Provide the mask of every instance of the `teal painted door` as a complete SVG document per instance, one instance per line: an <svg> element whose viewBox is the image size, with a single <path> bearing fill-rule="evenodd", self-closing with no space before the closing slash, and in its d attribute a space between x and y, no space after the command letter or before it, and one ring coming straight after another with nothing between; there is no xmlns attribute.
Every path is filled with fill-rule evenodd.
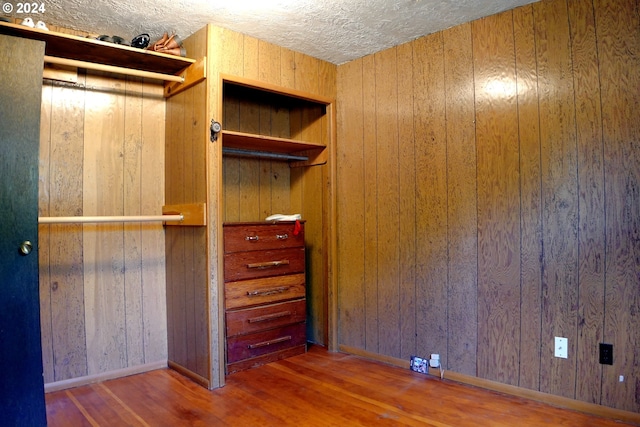
<svg viewBox="0 0 640 427"><path fill-rule="evenodd" d="M37 224L38 208L38 172L40 116L44 46L41 42L0 35L0 135L0 368L0 424L10 426L37 426L46 425L40 328L38 276Z"/></svg>

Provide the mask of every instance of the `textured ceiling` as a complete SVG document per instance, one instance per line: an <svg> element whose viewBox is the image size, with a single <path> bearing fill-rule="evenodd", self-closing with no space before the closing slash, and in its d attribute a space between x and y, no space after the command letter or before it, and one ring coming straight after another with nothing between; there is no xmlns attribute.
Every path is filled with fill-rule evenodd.
<svg viewBox="0 0 640 427"><path fill-rule="evenodd" d="M184 39L208 23L239 32L337 64L344 63L443 29L529 3L536 0L252 0L98 0L89 2L85 0L44 1L46 12L32 15L33 19L56 25L98 34L117 35L129 40L141 33L150 33L152 41L159 38L163 32L175 32Z"/></svg>

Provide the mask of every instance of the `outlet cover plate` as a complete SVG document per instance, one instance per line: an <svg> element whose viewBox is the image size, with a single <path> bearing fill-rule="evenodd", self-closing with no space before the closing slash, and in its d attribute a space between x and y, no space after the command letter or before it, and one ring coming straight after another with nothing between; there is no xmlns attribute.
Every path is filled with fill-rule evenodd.
<svg viewBox="0 0 640 427"><path fill-rule="evenodd" d="M599 364L613 365L613 344L599 343Z"/></svg>
<svg viewBox="0 0 640 427"><path fill-rule="evenodd" d="M567 359L568 357L568 338L562 337L555 337L555 347L554 356L558 358L563 358Z"/></svg>

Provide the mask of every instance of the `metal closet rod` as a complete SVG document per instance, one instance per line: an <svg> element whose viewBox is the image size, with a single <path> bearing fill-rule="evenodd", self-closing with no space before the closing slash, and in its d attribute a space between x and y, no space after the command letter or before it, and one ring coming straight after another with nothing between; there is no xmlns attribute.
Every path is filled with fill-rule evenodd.
<svg viewBox="0 0 640 427"><path fill-rule="evenodd" d="M142 216L80 216L58 217L38 217L38 224L50 224L73 223L103 223L126 222L135 222L178 221L184 221L184 214L177 214L175 215L164 215Z"/></svg>
<svg viewBox="0 0 640 427"><path fill-rule="evenodd" d="M227 147L222 147L222 153L233 156L246 157L266 158L270 159L283 160L305 161L309 160L308 156L303 156L280 153L267 152L254 150L239 149Z"/></svg>

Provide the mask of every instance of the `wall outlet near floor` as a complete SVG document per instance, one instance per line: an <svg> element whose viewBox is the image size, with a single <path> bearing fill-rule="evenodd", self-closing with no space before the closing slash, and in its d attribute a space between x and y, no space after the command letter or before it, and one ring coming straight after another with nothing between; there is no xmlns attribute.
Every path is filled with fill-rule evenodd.
<svg viewBox="0 0 640 427"><path fill-rule="evenodd" d="M568 338L562 337L555 337L555 347L554 356L558 358L568 358Z"/></svg>
<svg viewBox="0 0 640 427"><path fill-rule="evenodd" d="M431 358L429 362L431 368L439 368L440 366L440 358L439 354L431 354Z"/></svg>
<svg viewBox="0 0 640 427"><path fill-rule="evenodd" d="M599 363L602 364L613 365L613 344L599 343Z"/></svg>

